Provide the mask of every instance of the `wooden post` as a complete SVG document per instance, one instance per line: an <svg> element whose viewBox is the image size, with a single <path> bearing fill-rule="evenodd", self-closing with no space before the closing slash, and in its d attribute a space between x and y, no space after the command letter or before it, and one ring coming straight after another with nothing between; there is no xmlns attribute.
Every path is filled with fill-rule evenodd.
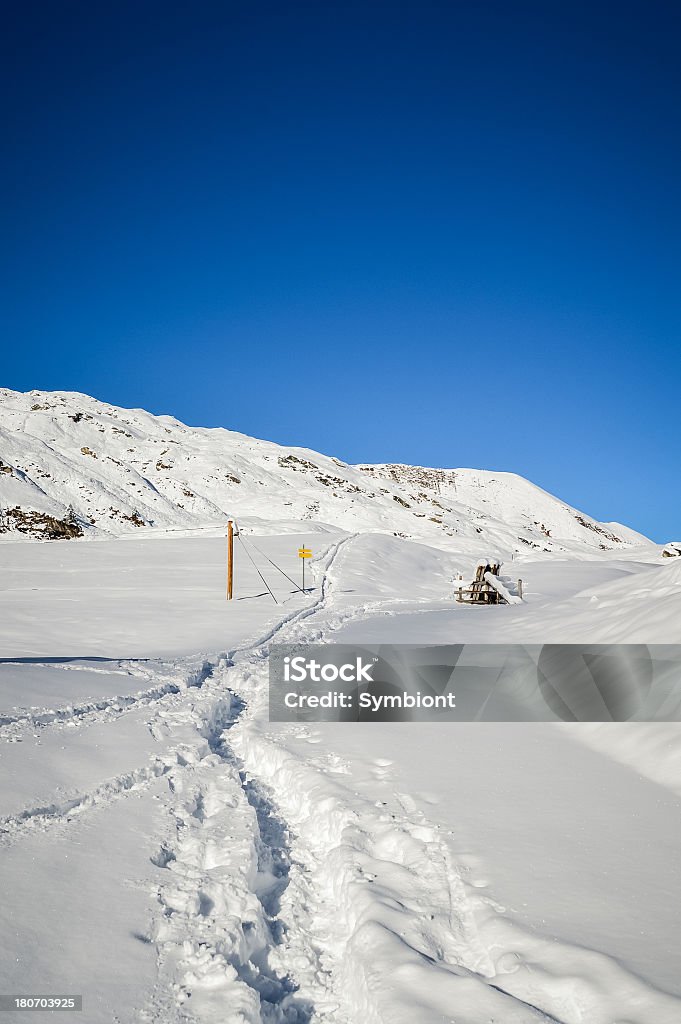
<svg viewBox="0 0 681 1024"><path fill-rule="evenodd" d="M523 583L522 579L518 579L518 595L521 600L523 599Z"/></svg>
<svg viewBox="0 0 681 1024"><path fill-rule="evenodd" d="M228 554L227 577L227 600L231 600L233 597L233 524L232 520L228 520Z"/></svg>
<svg viewBox="0 0 681 1024"><path fill-rule="evenodd" d="M462 589L461 585L459 585L458 592L458 599L459 603L463 603L463 596ZM462 574L459 574L459 581L463 580Z"/></svg>

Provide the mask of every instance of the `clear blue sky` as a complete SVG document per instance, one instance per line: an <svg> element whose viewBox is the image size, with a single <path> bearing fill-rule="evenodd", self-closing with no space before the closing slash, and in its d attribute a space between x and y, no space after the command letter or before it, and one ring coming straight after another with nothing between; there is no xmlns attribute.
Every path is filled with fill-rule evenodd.
<svg viewBox="0 0 681 1024"><path fill-rule="evenodd" d="M277 441L320 449L350 461L391 461L514 470L601 519L619 519L661 540L680 535L680 142L679 135L681 6L670 2L349 2L271 3L29 2L4 7L0 62L4 100L2 182L2 384L9 387L79 390L110 402L173 414L194 425L221 425Z"/></svg>

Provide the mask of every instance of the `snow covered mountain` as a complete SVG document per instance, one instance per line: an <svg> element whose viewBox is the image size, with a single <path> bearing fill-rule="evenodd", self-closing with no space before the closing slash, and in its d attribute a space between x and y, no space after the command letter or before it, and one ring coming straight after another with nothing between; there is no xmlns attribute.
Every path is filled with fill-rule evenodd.
<svg viewBox="0 0 681 1024"><path fill-rule="evenodd" d="M154 416L142 410L124 410L77 393L32 391L24 394L0 388L0 532L6 536L61 537L120 535L143 528L182 529L224 525L229 516L241 521L257 520L262 530L268 521L316 521L352 531L379 531L466 551L486 546L507 551L553 551L608 550L651 542L623 526L601 524L515 474L466 469L432 469L400 465L352 465L307 449L285 447L228 430L189 427L170 416Z"/></svg>

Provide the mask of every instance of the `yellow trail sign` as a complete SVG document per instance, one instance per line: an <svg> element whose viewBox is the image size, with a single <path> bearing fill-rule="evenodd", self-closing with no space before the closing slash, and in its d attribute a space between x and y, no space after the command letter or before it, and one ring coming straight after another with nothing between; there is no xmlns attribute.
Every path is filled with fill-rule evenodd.
<svg viewBox="0 0 681 1024"><path fill-rule="evenodd" d="M305 560L312 557L312 550L304 546L298 549L298 555L302 560L302 590L305 595L306 590L305 585Z"/></svg>

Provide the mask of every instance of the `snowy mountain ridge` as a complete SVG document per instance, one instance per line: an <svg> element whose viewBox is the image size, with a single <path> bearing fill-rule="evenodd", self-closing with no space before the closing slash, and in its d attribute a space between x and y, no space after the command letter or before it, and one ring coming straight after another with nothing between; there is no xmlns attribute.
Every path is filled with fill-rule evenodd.
<svg viewBox="0 0 681 1024"><path fill-rule="evenodd" d="M189 427L170 416L155 416L143 410L126 410L78 393L33 391L22 393L0 388L0 535L7 537L67 537L121 535L143 528L180 529L225 525L227 519L269 521L315 521L353 531L379 531L449 547L477 550L486 545L508 551L554 551L607 550L652 543L628 528L599 523L515 474L469 469L438 469L400 465L351 465L308 449L278 445L226 429Z"/></svg>

